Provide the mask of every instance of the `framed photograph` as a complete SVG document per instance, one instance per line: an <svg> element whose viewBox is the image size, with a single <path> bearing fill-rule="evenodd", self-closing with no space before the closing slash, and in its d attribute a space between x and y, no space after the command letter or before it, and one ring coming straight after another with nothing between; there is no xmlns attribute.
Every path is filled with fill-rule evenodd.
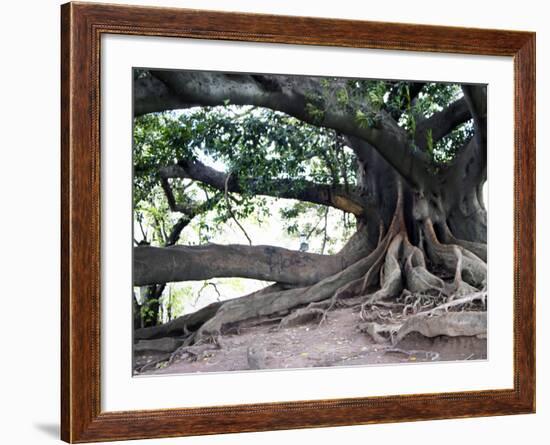
<svg viewBox="0 0 550 445"><path fill-rule="evenodd" d="M67 2L62 8L62 248L62 377L61 438L70 443L527 413L535 412L535 33L525 32Z"/></svg>

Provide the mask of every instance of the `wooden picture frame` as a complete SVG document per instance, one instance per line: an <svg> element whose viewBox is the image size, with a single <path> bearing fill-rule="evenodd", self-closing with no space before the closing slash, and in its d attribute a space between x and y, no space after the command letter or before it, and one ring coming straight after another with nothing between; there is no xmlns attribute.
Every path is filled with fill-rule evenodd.
<svg viewBox="0 0 550 445"><path fill-rule="evenodd" d="M62 6L61 87L61 203L61 314L61 438L68 442L86 442L329 426L530 413L535 409L535 33L525 32L311 18L83 3L69 3ZM100 128L100 39L103 34L116 34L177 37L327 46L506 56L513 57L515 98L514 249L514 389L273 403L121 412L102 412L100 400Z"/></svg>

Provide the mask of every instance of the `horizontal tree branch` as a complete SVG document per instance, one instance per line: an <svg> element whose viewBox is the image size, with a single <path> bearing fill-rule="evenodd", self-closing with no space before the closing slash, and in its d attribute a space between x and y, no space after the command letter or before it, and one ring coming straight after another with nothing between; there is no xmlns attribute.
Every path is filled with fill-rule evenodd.
<svg viewBox="0 0 550 445"><path fill-rule="evenodd" d="M170 91L166 84L154 76L148 75L134 80L134 114L138 116L149 113L182 108L188 108L197 104L184 103Z"/></svg>
<svg viewBox="0 0 550 445"><path fill-rule="evenodd" d="M228 277L240 277L291 284L306 285L315 283L325 277L338 272L348 265L347 257L339 255L322 255L269 246L224 245L209 244L200 246L180 246L164 247L139 246L134 248L134 286L142 286L151 284Z"/></svg>
<svg viewBox="0 0 550 445"><path fill-rule="evenodd" d="M411 141L407 134L387 112L371 110L366 101L356 100L352 103L340 103L333 92L343 87L337 82L331 87L334 91L328 93L320 78L299 76L228 74L214 72L166 71L150 71L151 76L164 83L165 89L150 86L155 82L150 80L136 81L135 86L136 105L134 109L136 115L157 111L161 111L198 105L205 106L215 106L227 104L240 105L253 105L283 112L311 124L333 129L344 134L362 139L370 144L407 179L414 183L414 178L407 178L410 162L422 164L426 161L417 151L411 151ZM364 114L376 114L375 125L366 124L358 116L358 111ZM155 95L158 90L162 95Z"/></svg>
<svg viewBox="0 0 550 445"><path fill-rule="evenodd" d="M254 194L272 196L280 198L295 199L333 207L359 216L365 213L365 206L361 196L352 189L347 191L343 185L328 185L318 184L303 180L279 179L274 179L267 181L257 178L240 178L236 175L218 171L198 161L181 161L177 164L162 168L159 173L163 179L172 178L187 178L199 181L221 191L225 191L226 187L228 192L237 193L243 193L242 183L246 183L246 191Z"/></svg>

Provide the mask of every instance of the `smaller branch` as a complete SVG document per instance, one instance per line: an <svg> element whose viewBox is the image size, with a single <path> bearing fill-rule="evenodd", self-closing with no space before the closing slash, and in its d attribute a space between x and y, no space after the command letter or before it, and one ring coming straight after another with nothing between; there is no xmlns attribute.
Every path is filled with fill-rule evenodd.
<svg viewBox="0 0 550 445"><path fill-rule="evenodd" d="M189 206L183 205L177 203L171 187L167 179L161 176L161 186L164 192L168 202L171 211L176 212L188 214L192 213L193 209Z"/></svg>
<svg viewBox="0 0 550 445"><path fill-rule="evenodd" d="M155 223L156 229L156 231L160 240L161 240L163 244L167 244L166 243L168 236L165 229L164 221L153 215L153 219Z"/></svg>
<svg viewBox="0 0 550 445"><path fill-rule="evenodd" d="M198 161L189 161L183 160L172 166L162 168L160 172L161 177L165 179L172 178L186 178L196 180L222 191L226 190L232 193L243 193L242 182L246 183L246 189L253 194L300 200L333 207L361 216L370 211L376 211L376 209L365 208L364 200L355 190L345 191L341 185L333 185L317 184L309 181L301 180L295 181L287 179L272 179L268 185L260 178L239 178L233 173L229 179L228 174L214 169Z"/></svg>
<svg viewBox="0 0 550 445"><path fill-rule="evenodd" d="M392 347L386 348L388 349L383 349L384 353L400 353L409 356L419 356L424 354L426 358L432 361L438 361L440 357L439 353L434 351L414 350L405 350L398 348Z"/></svg>
<svg viewBox="0 0 550 445"><path fill-rule="evenodd" d="M417 126L415 137L415 143L421 150L425 150L427 146L427 134L431 130L433 143L435 143L444 137L455 127L467 121L472 117L470 113L466 99L464 97L454 102L441 111L434 114L431 117L420 122Z"/></svg>
<svg viewBox="0 0 550 445"><path fill-rule="evenodd" d="M205 190L206 200L201 204L194 203L190 199L186 205L180 204L176 202L172 189L166 177L161 176L161 187L162 187L166 197L171 211L181 213L186 216L179 221L185 220L186 222L182 229L197 215L212 209L217 204L221 198L221 194L217 194L213 197L209 198Z"/></svg>
<svg viewBox="0 0 550 445"><path fill-rule="evenodd" d="M140 216L138 219L138 223L143 237L143 241L147 241L147 232L144 230L142 222L142 218Z"/></svg>
<svg viewBox="0 0 550 445"><path fill-rule="evenodd" d="M163 237L164 244L165 243L166 243L168 239L168 234L166 230L166 225L164 220L161 220L161 229Z"/></svg>
<svg viewBox="0 0 550 445"><path fill-rule="evenodd" d="M221 302L221 294L218 289L217 285L213 282L205 281L202 286L199 290L197 294L197 296L194 302L195 306L198 302L200 297L201 297L202 293L206 287L211 286L213 287L218 296L217 298L217 302Z"/></svg>
<svg viewBox="0 0 550 445"><path fill-rule="evenodd" d="M174 225L170 233L167 237L165 244L165 247L169 247L175 245L179 239L182 231L188 225L191 220L186 214L180 218L178 220Z"/></svg>
<svg viewBox="0 0 550 445"><path fill-rule="evenodd" d="M231 176L231 173L229 173L225 181L225 198L228 212L234 221L243 233L247 239L249 243L250 247L253 244L251 239L244 228L237 219L232 209L228 196L228 183Z"/></svg>
<svg viewBox="0 0 550 445"><path fill-rule="evenodd" d="M327 235L328 215L328 206L325 211L324 218L324 233L323 242L321 250L321 254L323 254L326 246L327 240Z"/></svg>
<svg viewBox="0 0 550 445"><path fill-rule="evenodd" d="M306 240L309 240L311 236L315 230L318 226L321 221L324 217L325 216L321 216L317 221L316 223L310 230L307 234L306 236ZM326 209L328 210L328 206Z"/></svg>
<svg viewBox="0 0 550 445"><path fill-rule="evenodd" d="M346 166L347 157L344 148L343 149L344 143L344 137L340 133L337 137L337 159L339 154L341 158L340 164L341 174L343 178L344 182L344 188L346 192L349 192L349 183L348 172Z"/></svg>

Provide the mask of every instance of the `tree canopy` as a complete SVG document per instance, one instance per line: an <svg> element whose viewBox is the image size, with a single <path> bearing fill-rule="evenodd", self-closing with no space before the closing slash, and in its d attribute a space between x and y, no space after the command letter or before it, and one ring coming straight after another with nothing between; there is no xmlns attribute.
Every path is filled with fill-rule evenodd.
<svg viewBox="0 0 550 445"><path fill-rule="evenodd" d="M327 202L317 193L307 193L327 187L352 193L356 187L357 160L344 135L333 129L305 122L281 112L262 107L232 104L228 101L223 105L147 114L136 118L134 128L134 211L137 222L146 218L152 228L148 242L160 246L165 245L170 234L170 213L186 213L191 207L201 205L215 215L213 221L217 226L231 218L242 219L254 214L259 218L269 218L271 210L264 196L300 199L281 210L288 232L296 234L301 231L293 221L301 214L308 213L319 218L325 214L327 204L336 207L347 215L343 219L347 236L355 223L354 215L362 211L359 205L354 208L353 202L339 205ZM425 121L455 102L463 100L462 88L457 84L428 83L420 85L415 83L357 79L342 80L337 78L321 78L323 96L311 94L306 106L312 116L321 116L327 103L334 99L344 107L353 101L369 103L368 111L356 110L355 118L359 126L374 127L381 113L388 113L396 118L398 125L411 134L410 151L422 150L429 155L430 162L426 168L436 171L451 163L459 149L473 136L473 122L471 118L458 125L450 132L436 141L430 128L424 134L425 140L417 145L414 136ZM184 177L170 167L182 162L193 166L194 177ZM214 229L203 222L202 241L208 242L208 231ZM229 198L225 199L226 187Z"/></svg>
<svg viewBox="0 0 550 445"><path fill-rule="evenodd" d="M224 277L241 277L267 281L273 284L251 294L209 306L163 327L150 326L136 335L146 338L182 331L192 343L220 333L227 326L246 319L283 313L305 307L316 314L324 307L323 317L342 298L359 298L363 319L369 306L381 301L392 304L411 295L420 302L428 295L433 305L435 295L449 301L467 295L479 296L486 286L486 211L481 190L486 180L486 89L483 85L282 75L138 69L134 74L134 211L135 219L134 286L149 286L149 300L158 301L166 283ZM324 238L312 252L305 243L296 249L255 244L241 223L245 218L271 219L275 210L284 222L284 231L293 236ZM230 220L246 237L248 244L212 244L213 234ZM329 211L341 216L337 236L342 242L338 251L326 232ZM181 233L192 223L200 235L195 241L181 240ZM285 199L276 207L273 200Z"/></svg>

